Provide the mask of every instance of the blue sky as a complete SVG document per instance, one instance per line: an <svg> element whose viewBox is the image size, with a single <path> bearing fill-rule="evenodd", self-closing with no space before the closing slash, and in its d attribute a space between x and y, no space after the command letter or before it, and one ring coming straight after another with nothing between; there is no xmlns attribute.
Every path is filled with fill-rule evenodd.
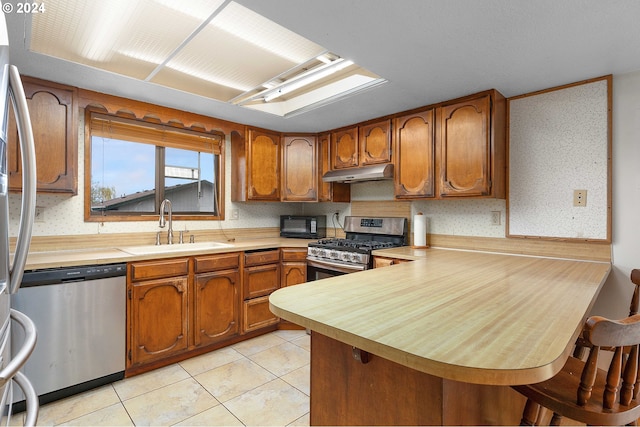
<svg viewBox="0 0 640 427"><path fill-rule="evenodd" d="M92 177L92 182L104 187L115 187L116 196L120 196L153 189L155 185L155 145L138 143L98 137L92 137L92 163L91 167ZM190 167L198 167L197 152L177 149L166 148L166 165ZM213 164L212 155L204 154L201 159L202 178L211 181L213 174ZM189 182L187 180L177 179L167 179L167 185Z"/></svg>

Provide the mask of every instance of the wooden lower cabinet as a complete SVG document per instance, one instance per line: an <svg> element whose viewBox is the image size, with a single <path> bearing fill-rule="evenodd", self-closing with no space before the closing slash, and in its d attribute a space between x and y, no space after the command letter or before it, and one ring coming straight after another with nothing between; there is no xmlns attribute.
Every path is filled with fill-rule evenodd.
<svg viewBox="0 0 640 427"><path fill-rule="evenodd" d="M307 254L307 248L282 248L281 251L282 264L281 287L290 286L306 282L307 270L306 258Z"/></svg>
<svg viewBox="0 0 640 427"><path fill-rule="evenodd" d="M270 264L255 266L245 267L243 272L244 278L245 299L249 299L267 295L274 291L280 287L280 265L279 264Z"/></svg>
<svg viewBox="0 0 640 427"><path fill-rule="evenodd" d="M200 274L195 275L194 310L194 346L201 346L215 343L238 334L240 330L239 323L239 298L240 276L238 269L233 270L226 270Z"/></svg>
<svg viewBox="0 0 640 427"><path fill-rule="evenodd" d="M277 324L279 322L279 318L269 310L269 295L244 301L244 326L243 328L244 332L248 332L258 330L265 327Z"/></svg>
<svg viewBox="0 0 640 427"><path fill-rule="evenodd" d="M293 286L307 281L307 265L306 260L307 252L307 248L281 248L282 267L281 276L281 287ZM281 329L302 329L304 328L284 319L281 319L278 328Z"/></svg>
<svg viewBox="0 0 640 427"><path fill-rule="evenodd" d="M127 370L139 370L144 366L161 366L162 362L190 352L216 344L239 335L240 331L240 253L223 254L134 262L129 264L127 282L128 291L127 310Z"/></svg>
<svg viewBox="0 0 640 427"><path fill-rule="evenodd" d="M188 347L188 276L142 281L132 285L130 296L131 306L129 322L131 332L130 336L129 361L130 365L139 365L159 360L186 351Z"/></svg>
<svg viewBox="0 0 640 427"><path fill-rule="evenodd" d="M272 313L269 308L268 299L268 295L280 287L280 275L281 271L280 264L280 251L277 249L264 251L246 252L244 256L243 283L243 333L254 331L268 326L275 325L279 322L279 318Z"/></svg>
<svg viewBox="0 0 640 427"><path fill-rule="evenodd" d="M306 248L285 248L283 252L281 265L281 250L277 249L204 255L133 262L128 264L127 285L127 356L126 375L130 376L156 368L242 340L277 328L280 320L269 308L269 295L282 286L288 286L306 281Z"/></svg>

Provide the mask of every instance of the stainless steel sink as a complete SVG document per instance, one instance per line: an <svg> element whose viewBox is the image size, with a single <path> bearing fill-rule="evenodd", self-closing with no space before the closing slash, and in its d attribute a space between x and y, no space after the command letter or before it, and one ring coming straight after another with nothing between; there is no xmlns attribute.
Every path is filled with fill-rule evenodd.
<svg viewBox="0 0 640 427"><path fill-rule="evenodd" d="M199 242L197 243L188 243L167 245L169 244L161 245L147 245L124 247L119 247L118 249L129 254L134 255L160 254L169 253L193 251L233 247L231 244L217 242Z"/></svg>

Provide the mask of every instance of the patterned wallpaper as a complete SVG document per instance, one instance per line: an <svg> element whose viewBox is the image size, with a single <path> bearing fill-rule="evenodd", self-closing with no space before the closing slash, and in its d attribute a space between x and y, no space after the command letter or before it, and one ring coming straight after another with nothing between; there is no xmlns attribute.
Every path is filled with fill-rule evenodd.
<svg viewBox="0 0 640 427"><path fill-rule="evenodd" d="M607 239L608 189L608 92L606 79L594 82L516 99L509 101L510 127L510 151L509 208L510 214L509 231L510 235L603 239ZM575 207L573 203L573 190L587 190L587 202L585 207Z"/></svg>

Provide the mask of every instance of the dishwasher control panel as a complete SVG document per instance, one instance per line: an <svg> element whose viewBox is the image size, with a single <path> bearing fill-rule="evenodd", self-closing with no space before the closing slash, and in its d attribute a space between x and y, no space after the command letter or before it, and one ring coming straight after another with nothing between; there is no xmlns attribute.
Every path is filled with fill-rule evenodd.
<svg viewBox="0 0 640 427"><path fill-rule="evenodd" d="M53 284L71 281L83 281L122 276L126 276L126 263L118 263L116 264L109 264L85 266L80 266L56 268L45 269L25 271L22 281L21 287L37 286L47 284Z"/></svg>

